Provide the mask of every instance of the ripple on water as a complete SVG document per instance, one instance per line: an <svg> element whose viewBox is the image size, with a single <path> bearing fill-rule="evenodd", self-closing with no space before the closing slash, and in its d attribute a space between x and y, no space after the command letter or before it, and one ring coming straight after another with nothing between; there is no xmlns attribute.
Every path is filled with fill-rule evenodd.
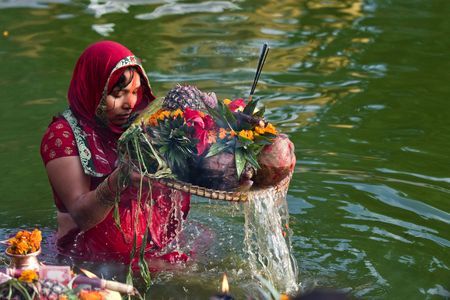
<svg viewBox="0 0 450 300"><path fill-rule="evenodd" d="M191 4L167 3L163 5L156 8L153 12L144 14L139 14L135 16L136 19L145 20L151 20L170 15L175 15L195 13L203 12L208 13L218 13L223 12L227 10L238 10L241 8L239 6L231 2L227 1L209 1L206 2Z"/></svg>

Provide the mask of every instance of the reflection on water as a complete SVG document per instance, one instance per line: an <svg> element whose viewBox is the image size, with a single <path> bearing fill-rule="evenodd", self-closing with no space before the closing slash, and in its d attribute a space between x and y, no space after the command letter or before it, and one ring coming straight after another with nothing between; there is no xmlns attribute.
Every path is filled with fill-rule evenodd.
<svg viewBox="0 0 450 300"><path fill-rule="evenodd" d="M38 152L40 138L52 116L65 108L67 87L76 58L89 43L104 38L118 40L133 49L142 59L156 93L161 96L178 82L194 83L203 90L216 92L220 98L245 97L249 93L261 45L267 41L271 48L255 94L266 105L268 118L289 134L295 144L298 162L288 195L293 252L298 264L301 283L306 290L319 285L343 289L363 298L394 299L428 299L436 296L450 297L448 282L450 271L449 248L449 178L448 71L448 6L439 1L330 0L200 1L153 0L114 1L7 1L0 1L1 31L8 31L0 39L0 84L2 105L0 159L4 176L1 181L0 235L5 236L20 228L41 227L48 238L55 227L54 211L47 179ZM154 276L151 299L183 298L204 299L218 290L223 272L228 272L232 293L244 298L249 283L253 283L243 248L243 213L240 208L197 200L193 205L186 231L187 236L200 236L195 228L206 228L215 238L202 252L191 265ZM43 252L44 260L53 261L54 252ZM108 267L98 266L99 273L108 274Z"/></svg>

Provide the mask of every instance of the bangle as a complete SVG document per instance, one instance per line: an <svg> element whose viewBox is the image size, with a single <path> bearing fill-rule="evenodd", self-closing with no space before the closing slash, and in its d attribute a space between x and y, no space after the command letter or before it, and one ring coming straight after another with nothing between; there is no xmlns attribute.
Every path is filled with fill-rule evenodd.
<svg viewBox="0 0 450 300"><path fill-rule="evenodd" d="M98 202L105 206L111 206L115 204L115 193L110 190L108 178L102 181L97 187L95 191L95 196Z"/></svg>
<svg viewBox="0 0 450 300"><path fill-rule="evenodd" d="M110 193L115 195L116 194L115 190L114 192L112 188L111 187L109 178L110 180L111 176L109 176L106 178L107 184L107 186Z"/></svg>

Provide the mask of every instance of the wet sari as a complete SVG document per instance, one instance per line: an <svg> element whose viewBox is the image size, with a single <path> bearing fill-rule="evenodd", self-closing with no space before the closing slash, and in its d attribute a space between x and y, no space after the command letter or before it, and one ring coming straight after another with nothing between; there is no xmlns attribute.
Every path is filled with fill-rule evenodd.
<svg viewBox="0 0 450 300"><path fill-rule="evenodd" d="M43 137L41 145L41 156L45 164L54 159L67 156L78 156L85 174L91 178L90 190L94 190L112 172L118 167L117 140L126 128L109 124L105 114L106 98L126 68L132 66L137 70L141 79L141 86L137 103L133 110L135 116L155 99L145 72L139 61L130 50L119 44L111 41L102 41L89 46L80 57L75 67L68 93L69 108L60 115L54 118ZM61 254L86 260L115 261L129 262L131 253L133 248L145 247L147 257L161 257L168 260L186 260L187 256L176 253L166 253L164 249L178 234L189 210L190 202L189 195L154 183L141 194L136 188L128 187L121 193L118 205L119 226L112 209L104 220L89 230L85 231L75 228L57 240L58 249ZM68 212L60 198L53 188L54 203L60 212ZM145 232L148 231L148 239L144 240Z"/></svg>

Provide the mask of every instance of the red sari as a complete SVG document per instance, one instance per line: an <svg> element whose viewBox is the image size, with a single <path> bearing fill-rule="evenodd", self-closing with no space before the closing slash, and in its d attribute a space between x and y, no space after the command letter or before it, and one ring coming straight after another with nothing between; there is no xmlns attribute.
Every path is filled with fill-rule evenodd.
<svg viewBox="0 0 450 300"><path fill-rule="evenodd" d="M104 107L106 98L126 68L133 65L141 76L141 87L137 103L133 111L137 113L146 107L154 98L146 73L130 50L117 43L109 41L102 41L89 46L80 57L75 67L68 93L69 109L53 120L42 139L41 148L41 155L45 164L54 159L67 156L79 156L84 171L91 179L90 190L94 190L118 165L117 140L125 129L109 124L105 116ZM105 219L94 227L84 232L76 227L57 241L59 253L74 257L91 260L109 260L129 262L134 238L138 249L142 246L145 230L150 231L145 245L147 258L161 256L171 260L178 258L185 260L186 256L173 253L163 255L164 247L174 239L181 227L181 223L186 217L189 210L190 198L188 194L169 189L159 184L153 184L151 191L147 190L139 200L137 189L129 187L122 192L118 209L120 220L120 229L115 222L112 209ZM59 212L68 212L61 200L53 188L55 204Z"/></svg>

